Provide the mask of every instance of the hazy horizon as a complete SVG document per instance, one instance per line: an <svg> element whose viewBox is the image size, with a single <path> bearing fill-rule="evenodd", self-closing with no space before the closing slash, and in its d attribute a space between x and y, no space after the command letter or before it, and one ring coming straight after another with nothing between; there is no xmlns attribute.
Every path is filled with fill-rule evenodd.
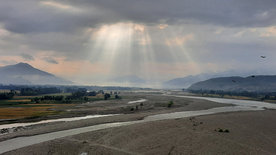
<svg viewBox="0 0 276 155"><path fill-rule="evenodd" d="M272 0L257 1L247 0L242 1L234 0L223 1L219 0L203 0L195 1L181 0L161 1L145 0L115 1L111 2L104 0L98 1L94 0L86 1L61 0L57 1L51 0L29 0L13 1L3 0L0 5L0 66L11 65L21 62L28 63L34 67L80 84L99 85L108 84L106 80L128 76L138 77L149 82L153 85L176 78L207 73L240 72L245 72L257 74L276 74L275 64L276 51L276 2Z"/></svg>

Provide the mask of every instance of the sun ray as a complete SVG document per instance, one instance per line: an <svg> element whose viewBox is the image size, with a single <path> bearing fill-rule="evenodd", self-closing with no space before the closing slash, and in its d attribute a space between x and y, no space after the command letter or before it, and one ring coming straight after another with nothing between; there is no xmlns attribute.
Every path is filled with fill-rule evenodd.
<svg viewBox="0 0 276 155"><path fill-rule="evenodd" d="M109 68L108 74L103 80L107 81L111 78L122 76L134 75L135 76L141 76L145 79L151 81L162 78L162 74L164 74L161 70L160 66L168 65L168 63L157 60L158 54L162 54L158 50L153 48L155 43L151 35L153 30L152 27L130 22L123 23L119 23L108 25L104 25L91 31L91 37L87 49L90 53L89 58L91 63L103 63L103 69ZM193 59L192 55L186 47L186 41L193 39L193 35L189 34L180 39L174 30L167 28L159 30L162 32L160 36L163 40L167 47L169 53L168 55L171 62L169 68L175 70L182 70L184 75L187 69L187 64L194 69L191 70L200 71L200 69Z"/></svg>
<svg viewBox="0 0 276 155"><path fill-rule="evenodd" d="M191 64L192 64L193 68L193 72L194 70L196 74L197 73L201 72L201 69L197 62L194 59L191 53L192 52L188 50L186 46L186 42L194 39L194 37L192 33L182 36L177 35L175 31L173 31L170 29L168 34L170 34L170 38L166 38L165 42L169 49L169 51L174 60L174 62L181 62L186 61L186 63ZM185 66L182 65L183 71L185 67ZM176 51L181 51L179 52L174 52ZM175 63L178 64L179 66L179 63Z"/></svg>
<svg viewBox="0 0 276 155"><path fill-rule="evenodd" d="M131 61L132 51L133 38L134 28L134 23L116 23L118 24L106 25L102 26L91 35L90 41L89 45L88 50L90 50L90 59L91 63L100 62L104 62L106 66L110 69L109 77L120 75L128 74L131 70L131 66L132 60Z"/></svg>

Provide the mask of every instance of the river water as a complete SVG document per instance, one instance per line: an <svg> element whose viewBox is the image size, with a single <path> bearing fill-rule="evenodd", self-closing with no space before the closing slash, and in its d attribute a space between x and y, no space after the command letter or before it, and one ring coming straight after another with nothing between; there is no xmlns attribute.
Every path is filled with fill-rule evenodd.
<svg viewBox="0 0 276 155"><path fill-rule="evenodd" d="M0 130L3 129L11 128L22 127L33 125L49 123L56 122L69 121L73 121L87 119L103 117L119 115L120 114L111 114L107 115L90 115L82 117L78 117L66 118L57 119L45 120L37 122L23 123L16 123L0 125ZM129 104L142 103L148 101L145 99L138 99L140 100L130 101L127 103Z"/></svg>
<svg viewBox="0 0 276 155"><path fill-rule="evenodd" d="M259 101L245 100L231 99L219 98L205 97L189 96L173 95L164 95L166 96L179 97L184 98L201 99L207 100L219 103L228 104L232 104L238 106L261 108L274 109L276 109L276 104L264 102Z"/></svg>
<svg viewBox="0 0 276 155"><path fill-rule="evenodd" d="M129 101L128 104L142 103L148 101L145 99L141 99L139 100L133 101Z"/></svg>
<svg viewBox="0 0 276 155"><path fill-rule="evenodd" d="M23 126L29 126L31 125L42 124L56 122L63 122L80 120L87 119L103 117L118 115L119 114L110 114L106 115L90 115L82 117L78 117L66 118L57 119L45 120L37 122L23 123L16 123L0 125L0 130L3 129L7 128L11 128Z"/></svg>
<svg viewBox="0 0 276 155"><path fill-rule="evenodd" d="M154 121L161 120L181 118L196 116L206 115L226 112L247 111L251 111L264 110L264 108L276 109L276 104L255 101L243 100L229 99L217 98L199 97L189 96L185 96L167 95L169 96L189 98L199 99L203 99L220 103L225 104L233 104L234 106L221 107L213 108L205 110L190 111L176 112L163 114L153 115L146 117L142 120L136 121L123 122L111 123L102 124L79 128L49 133L38 135L26 137L20 137L0 142L0 154L6 152L35 144L60 138L74 135L87 132L95 131L108 128L115 127L124 126L134 124Z"/></svg>

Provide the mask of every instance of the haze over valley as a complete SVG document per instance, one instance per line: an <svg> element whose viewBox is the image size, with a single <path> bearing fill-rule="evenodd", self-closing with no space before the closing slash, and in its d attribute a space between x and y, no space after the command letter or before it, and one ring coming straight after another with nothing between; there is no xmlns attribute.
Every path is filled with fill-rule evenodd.
<svg viewBox="0 0 276 155"><path fill-rule="evenodd" d="M271 155L276 154L276 67L276 0L129 0L125 1L119 0L2 0L0 4L0 154L7 155L60 155L131 155L136 154L155 155L190 155L205 154L220 155L225 154L234 155Z"/></svg>

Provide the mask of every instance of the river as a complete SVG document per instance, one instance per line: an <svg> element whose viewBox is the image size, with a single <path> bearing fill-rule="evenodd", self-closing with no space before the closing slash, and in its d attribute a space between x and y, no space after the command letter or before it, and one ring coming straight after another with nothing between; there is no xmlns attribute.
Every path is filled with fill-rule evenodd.
<svg viewBox="0 0 276 155"><path fill-rule="evenodd" d="M189 96L169 95L167 96L182 97L187 98L202 99L216 102L224 104L233 104L234 106L221 107L213 108L205 110L189 111L177 112L162 114L148 116L143 119L144 120L134 121L125 122L109 123L96 125L85 127L55 132L26 137L20 137L0 142L0 153L2 153L28 146L47 141L53 140L55 139L78 134L88 132L115 127L124 126L139 123L149 122L153 121L171 119L182 118L196 116L206 115L226 112L247 111L265 110L264 108L272 109L276 109L276 104L273 104L264 102L243 100L216 98L201 97Z"/></svg>

